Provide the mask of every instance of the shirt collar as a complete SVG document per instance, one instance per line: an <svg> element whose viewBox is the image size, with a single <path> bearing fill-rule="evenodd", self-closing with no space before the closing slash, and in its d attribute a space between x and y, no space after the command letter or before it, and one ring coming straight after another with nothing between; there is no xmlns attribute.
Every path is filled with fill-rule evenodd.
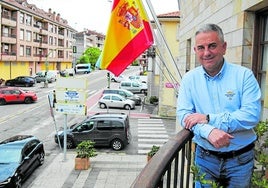
<svg viewBox="0 0 268 188"><path fill-rule="evenodd" d="M218 79L216 78L221 79L223 76L224 72L226 68L224 67L226 67L226 63L224 59L223 65L220 71L214 76L213 77L208 74L207 73L202 65L203 70L202 68L205 78L208 79Z"/></svg>

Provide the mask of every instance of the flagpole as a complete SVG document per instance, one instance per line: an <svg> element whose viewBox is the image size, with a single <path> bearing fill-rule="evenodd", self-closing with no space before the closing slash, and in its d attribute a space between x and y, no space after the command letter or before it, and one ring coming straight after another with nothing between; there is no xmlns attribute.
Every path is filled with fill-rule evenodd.
<svg viewBox="0 0 268 188"><path fill-rule="evenodd" d="M155 22L157 28L160 34L165 46L168 51L169 54L172 59L172 61L177 70L177 71L179 75L181 79L182 77L182 75L181 75L177 65L176 64L173 56L172 55L170 48L169 48L163 33L162 29L155 13L153 9L153 7L150 1L151 0L146 0L147 5L152 15Z"/></svg>

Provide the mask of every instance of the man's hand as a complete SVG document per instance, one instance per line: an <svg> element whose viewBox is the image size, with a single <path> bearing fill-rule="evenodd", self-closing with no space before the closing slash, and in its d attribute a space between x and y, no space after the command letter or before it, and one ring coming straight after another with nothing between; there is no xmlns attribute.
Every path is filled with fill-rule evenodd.
<svg viewBox="0 0 268 188"><path fill-rule="evenodd" d="M184 123L185 123L185 127L186 129L190 129L195 125L198 123L208 123L206 119L206 115L204 114L194 113L189 115L185 118Z"/></svg>
<svg viewBox="0 0 268 188"><path fill-rule="evenodd" d="M230 143L230 139L234 138L233 136L223 131L216 128L214 129L213 129L210 133L208 137L208 141L216 148L228 147Z"/></svg>

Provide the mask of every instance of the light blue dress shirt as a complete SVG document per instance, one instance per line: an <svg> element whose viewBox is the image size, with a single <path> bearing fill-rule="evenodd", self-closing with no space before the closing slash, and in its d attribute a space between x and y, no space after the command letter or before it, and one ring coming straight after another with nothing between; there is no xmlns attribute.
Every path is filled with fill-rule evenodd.
<svg viewBox="0 0 268 188"><path fill-rule="evenodd" d="M245 67L224 61L224 64L220 72L214 77L209 76L201 65L185 74L181 81L177 105L177 114L180 125L184 126L184 120L187 115L193 113L209 114L210 120L208 124L196 124L192 129L194 136L193 141L205 149L224 152L236 150L242 148L256 140L256 135L253 129L260 119L261 107L261 92L258 83L251 70ZM207 140L209 134L215 127L226 132L234 136L229 146L217 149Z"/></svg>

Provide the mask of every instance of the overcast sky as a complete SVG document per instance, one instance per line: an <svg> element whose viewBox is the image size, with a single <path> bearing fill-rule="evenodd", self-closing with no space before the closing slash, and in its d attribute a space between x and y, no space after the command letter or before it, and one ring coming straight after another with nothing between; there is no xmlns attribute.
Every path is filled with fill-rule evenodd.
<svg viewBox="0 0 268 188"><path fill-rule="evenodd" d="M62 18L67 20L69 25L76 29L78 31L82 31L85 29L95 30L96 31L105 34L109 23L111 10L112 2L111 0L28 0L28 3L35 4L39 8L43 8L46 12L51 7L52 11L60 14ZM178 11L178 0L151 0L151 4L156 15L176 11ZM151 19L150 12L147 8L147 4L145 0L143 0L143 4L148 11L147 12Z"/></svg>

